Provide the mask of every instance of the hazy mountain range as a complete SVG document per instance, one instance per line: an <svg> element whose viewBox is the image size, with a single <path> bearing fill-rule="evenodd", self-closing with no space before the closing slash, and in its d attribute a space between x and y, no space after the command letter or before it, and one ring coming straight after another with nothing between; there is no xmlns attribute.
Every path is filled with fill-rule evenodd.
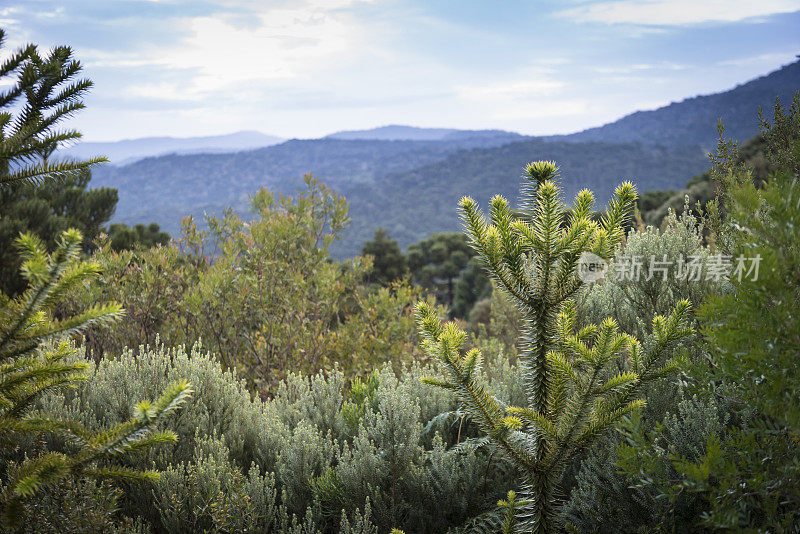
<svg viewBox="0 0 800 534"><path fill-rule="evenodd" d="M726 135L744 141L757 133L756 107L770 108L778 96L786 104L800 87L800 61L778 70L725 92L692 98L650 111L636 112L607 125L564 136L530 137L498 130L456 130L392 125L369 130L339 132L315 140L292 140L274 145L276 139L253 131L212 138L183 139L170 150L173 154L145 158L126 165L107 165L95 170L92 185L118 187L120 200L114 220L129 223L154 221L176 236L181 216L191 213L200 217L204 211L217 213L229 205L245 214L248 195L263 186L282 192L292 192L302 184L303 173L312 172L347 196L354 222L334 249L338 257L355 254L378 226L384 226L404 246L435 232L458 230L456 200L467 193L484 203L492 193L502 193L514 199L524 163L539 159L554 159L562 168L568 195L585 186L597 192L599 203L605 202L614 185L624 179L633 181L641 191L652 189L680 189L690 177L708 167L706 152L716 144L716 121L721 118L726 125ZM145 149L159 144L151 139L121 142L149 141L113 161L148 156ZM237 135L251 142L273 144L250 150L244 144L226 143ZM104 153L124 154L109 142Z"/></svg>
<svg viewBox="0 0 800 534"><path fill-rule="evenodd" d="M142 158L170 154L189 154L200 153L233 152L275 145L285 141L285 139L255 131L243 131L230 134L217 136L182 138L168 137L152 137L124 140L113 142L82 142L59 152L64 155L80 158L87 158L99 155L107 156L111 164L117 165L131 163Z"/></svg>

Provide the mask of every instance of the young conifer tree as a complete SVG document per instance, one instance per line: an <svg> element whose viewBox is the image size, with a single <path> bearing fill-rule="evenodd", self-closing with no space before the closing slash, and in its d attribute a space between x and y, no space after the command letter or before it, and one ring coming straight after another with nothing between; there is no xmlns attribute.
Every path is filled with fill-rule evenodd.
<svg viewBox="0 0 800 534"><path fill-rule="evenodd" d="M604 215L597 222L593 217L594 196L587 189L579 192L570 210L563 206L557 168L553 162L540 161L527 165L519 215L512 211L505 198L496 195L491 201L490 222L485 219L475 201L465 196L460 203L465 229L477 254L483 259L498 288L515 303L524 318L525 330L520 342L519 366L523 375L527 400L526 406L508 406L491 394L479 377L481 355L477 349L462 353L467 334L454 323L442 324L431 307L423 303L416 306L424 350L443 363L444 378L425 378L425 382L455 391L464 411L494 445L516 464L526 481L513 532L554 533L558 515L557 486L568 460L626 415L642 406L642 385L674 370L680 363L668 351L675 343L689 335L690 303L681 300L669 317L657 316L653 321L653 338L646 346L628 334L619 332L613 319L576 329L573 297L584 284L577 271L581 256L588 252L607 260L624 236L624 228L637 196L634 187L628 182L619 185Z"/></svg>

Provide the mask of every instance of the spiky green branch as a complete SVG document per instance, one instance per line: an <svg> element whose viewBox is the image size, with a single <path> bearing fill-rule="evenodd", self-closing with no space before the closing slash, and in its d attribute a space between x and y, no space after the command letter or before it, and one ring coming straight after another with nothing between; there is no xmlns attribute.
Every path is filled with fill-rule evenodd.
<svg viewBox="0 0 800 534"><path fill-rule="evenodd" d="M81 133L72 129L58 129L60 122L85 108L82 98L93 85L89 79L74 79L82 70L81 64L72 57L73 52L69 47L59 46L52 49L47 56L41 56L35 45L29 45L12 53L9 58L0 65L0 78L8 88L0 93L0 186L20 182L38 183L44 180L58 179L89 168L107 159L100 157L81 160L70 158L55 160L49 159L55 150L67 143L80 139ZM0 28L0 49L6 37Z"/></svg>

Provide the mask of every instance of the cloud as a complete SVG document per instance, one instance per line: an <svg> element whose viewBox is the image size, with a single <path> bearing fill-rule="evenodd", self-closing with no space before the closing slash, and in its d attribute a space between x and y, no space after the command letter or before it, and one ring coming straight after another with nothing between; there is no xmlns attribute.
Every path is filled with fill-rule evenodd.
<svg viewBox="0 0 800 534"><path fill-rule="evenodd" d="M488 84L458 85L454 87L456 96L465 109L474 109L482 116L499 124L511 122L518 124L528 124L531 120L580 115L587 112L589 108L588 100L581 98L569 98L564 96L569 89L568 85L560 80L553 78L554 69L540 62L536 62L515 75L515 77ZM565 61L548 62L551 66L562 65Z"/></svg>
<svg viewBox="0 0 800 534"><path fill-rule="evenodd" d="M796 60L798 56L796 51L789 51L782 53L770 53L744 57L720 61L715 64L722 66L742 67L766 64L766 65L787 64Z"/></svg>
<svg viewBox="0 0 800 534"><path fill-rule="evenodd" d="M126 96L139 98L163 100L186 101L198 101L202 99L200 95L192 93L188 93L182 85L174 82L160 82L158 83L148 83L130 86L123 90Z"/></svg>
<svg viewBox="0 0 800 534"><path fill-rule="evenodd" d="M610 24L623 24L667 26L714 22L734 22L746 19L800 10L800 3L796 0L666 0L614 0L579 6L559 12L559 16L581 22L596 22Z"/></svg>
<svg viewBox="0 0 800 534"><path fill-rule="evenodd" d="M156 66L160 65L161 61L156 58L144 58L139 54L114 52L116 53L105 52L100 50L83 48L80 53L81 61L84 66L91 68L126 68Z"/></svg>
<svg viewBox="0 0 800 534"><path fill-rule="evenodd" d="M639 63L622 66L592 66L591 70L600 74L609 75L616 75L638 73L649 71L656 71L660 72L667 71L677 71L689 69L689 65L672 62L663 61L656 63Z"/></svg>
<svg viewBox="0 0 800 534"><path fill-rule="evenodd" d="M310 77L310 73L331 63L358 54L361 37L367 32L347 10L354 2L350 0L313 0L300 3L266 7L257 7L244 19L240 13L220 14L190 18L183 21L181 31L186 35L175 46L150 50L143 59L155 65L175 69L186 69L194 74L187 82L186 91L207 94L241 85L276 80Z"/></svg>
<svg viewBox="0 0 800 534"><path fill-rule="evenodd" d="M4 8L0 9L0 25L5 26L18 24L20 22L16 16L20 9L11 7L12 8Z"/></svg>

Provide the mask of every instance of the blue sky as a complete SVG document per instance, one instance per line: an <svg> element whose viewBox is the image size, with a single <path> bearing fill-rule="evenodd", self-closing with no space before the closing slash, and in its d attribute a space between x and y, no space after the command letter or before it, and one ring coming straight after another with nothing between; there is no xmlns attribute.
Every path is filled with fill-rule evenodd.
<svg viewBox="0 0 800 534"><path fill-rule="evenodd" d="M88 109L71 122L93 141L162 135L181 136L213 135L249 129L286 137L312 138L343 129L369 128L389 124L465 128L503 128L527 134L565 133L608 122L636 110L653 108L696 95L723 90L792 62L800 51L800 0L663 0L563 1L325 0L270 1L224 0L4 0L0 5L0 26L6 30L9 49L30 41L44 47L69 43L96 85L86 101Z"/></svg>

